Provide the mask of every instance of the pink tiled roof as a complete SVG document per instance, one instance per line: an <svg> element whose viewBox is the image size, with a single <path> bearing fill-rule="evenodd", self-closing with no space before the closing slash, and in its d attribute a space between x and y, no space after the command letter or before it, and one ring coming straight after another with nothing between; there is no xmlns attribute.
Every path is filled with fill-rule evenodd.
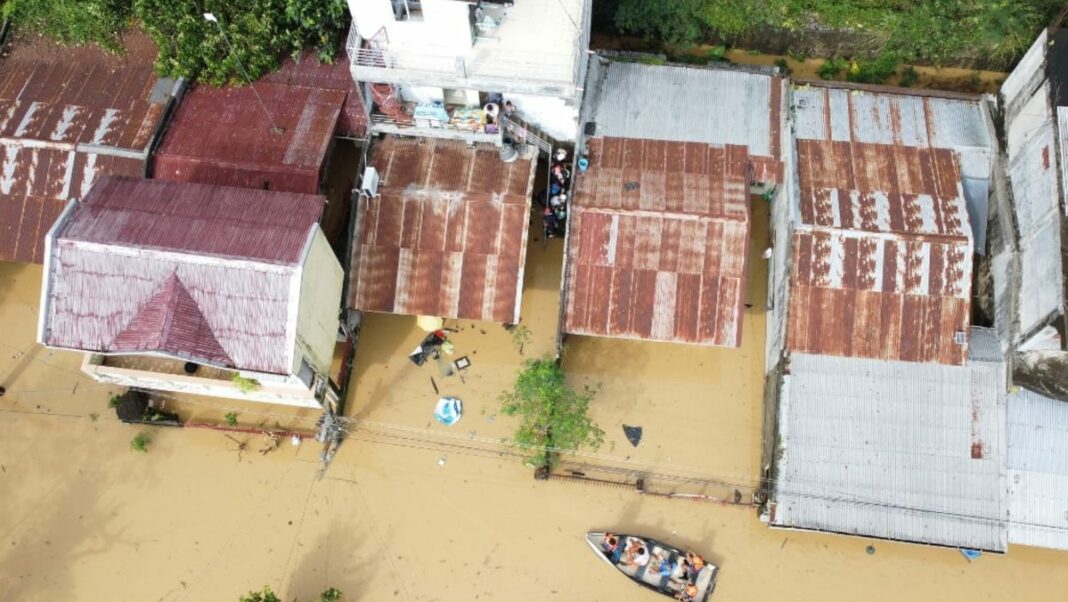
<svg viewBox="0 0 1068 602"><path fill-rule="evenodd" d="M589 139L590 170L577 176L575 196L570 214L564 330L570 333L729 346L740 346L749 230L748 156L745 147L613 138Z"/></svg>
<svg viewBox="0 0 1068 602"><path fill-rule="evenodd" d="M382 176L378 197L361 200L358 210L349 291L349 306L363 310L407 314L421 314L514 323L518 314L529 223L531 190L535 166L531 159L521 159L509 164L501 161L494 146L468 147L461 142L387 137L374 148L372 162Z"/></svg>
<svg viewBox="0 0 1068 602"><path fill-rule="evenodd" d="M316 196L121 178L105 178L64 218L53 237L47 265L43 341L50 346L96 352L156 352L224 367L282 374L291 372L301 260L304 248L317 225L324 199Z"/></svg>

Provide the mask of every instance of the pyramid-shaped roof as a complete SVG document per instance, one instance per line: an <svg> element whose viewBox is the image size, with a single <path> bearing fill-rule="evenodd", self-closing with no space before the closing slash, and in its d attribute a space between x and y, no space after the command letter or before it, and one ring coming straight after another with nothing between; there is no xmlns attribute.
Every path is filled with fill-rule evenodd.
<svg viewBox="0 0 1068 602"><path fill-rule="evenodd" d="M218 341L198 305L175 272L160 287L156 294L146 301L122 331L118 333L109 346L111 352L160 352L186 359L230 367L235 366L233 361Z"/></svg>

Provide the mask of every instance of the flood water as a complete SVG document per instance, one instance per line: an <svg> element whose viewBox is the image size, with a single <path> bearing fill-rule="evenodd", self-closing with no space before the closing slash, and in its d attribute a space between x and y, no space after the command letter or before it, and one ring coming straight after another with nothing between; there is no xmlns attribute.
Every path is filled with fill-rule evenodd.
<svg viewBox="0 0 1068 602"><path fill-rule="evenodd" d="M634 586L592 554L582 537L589 529L635 532L700 551L723 568L714 601L789 600L857 601L1061 599L1068 588L1068 554L1014 547L1009 554L968 562L958 551L823 534L769 530L750 506L650 497L631 488L536 480L515 451L501 442L515 425L498 412L497 394L509 386L523 359L554 353L563 241L530 241L521 314L530 336L516 337L497 324L452 321L455 357L468 356L471 368L452 375L432 361L418 368L405 358L424 336L411 317L368 315L362 331L347 414L357 422L324 478L319 479L318 447L310 442L261 454L266 442L255 436L186 429L154 429L147 455L130 450L129 441L140 429L117 421L105 401L112 390L80 375L78 354L44 350L34 343L41 267L0 263L0 383L7 388L0 406L0 600L226 601L268 583L287 600L310 600L328 585L344 590L346 601L599 600L653 601L667 599ZM591 338L569 338L564 363L574 384L601 383L592 413L607 434L605 446L587 458L592 463L753 484L759 475L764 314L766 206L754 199L754 227L742 348L716 349ZM312 429L316 415L254 404L187 397L169 404L185 417L221 421L223 412L234 411L242 424ZM465 416L453 427L442 427L430 416L440 394L463 399ZM643 426L642 444L633 448L622 434L622 424Z"/></svg>

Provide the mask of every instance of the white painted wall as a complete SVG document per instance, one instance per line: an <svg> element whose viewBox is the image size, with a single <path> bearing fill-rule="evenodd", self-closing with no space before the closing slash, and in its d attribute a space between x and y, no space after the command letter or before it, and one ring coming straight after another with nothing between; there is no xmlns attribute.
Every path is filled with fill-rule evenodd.
<svg viewBox="0 0 1068 602"><path fill-rule="evenodd" d="M333 253L321 229L317 227L301 270L300 296L292 374L298 374L302 358L307 358L309 364L321 374L328 376L337 337L342 289L344 276L342 267Z"/></svg>
<svg viewBox="0 0 1068 602"><path fill-rule="evenodd" d="M462 54L472 47L473 41L469 19L469 4L453 0L421 0L422 21L396 21L390 0L347 0L351 15L362 37L369 39L384 27L389 40L390 49L395 51L415 47L428 47Z"/></svg>
<svg viewBox="0 0 1068 602"><path fill-rule="evenodd" d="M422 86L402 85L396 87L402 100L407 102L424 103L430 103L436 101L443 102L444 98L444 88L428 86Z"/></svg>
<svg viewBox="0 0 1068 602"><path fill-rule="evenodd" d="M251 375L261 381L261 386L252 392L244 393L231 381L176 374L170 374L128 369L102 365L102 355L86 353L82 365L82 371L98 382L145 389L183 393L269 403L317 409L321 407L313 392L302 384L295 384L288 382L272 382L267 380L264 375Z"/></svg>
<svg viewBox="0 0 1068 602"><path fill-rule="evenodd" d="M531 123L535 124L547 133L558 140L571 142L575 141L579 125L579 106L570 104L562 98L544 96L513 94L505 94L505 100L511 101L526 120Z"/></svg>

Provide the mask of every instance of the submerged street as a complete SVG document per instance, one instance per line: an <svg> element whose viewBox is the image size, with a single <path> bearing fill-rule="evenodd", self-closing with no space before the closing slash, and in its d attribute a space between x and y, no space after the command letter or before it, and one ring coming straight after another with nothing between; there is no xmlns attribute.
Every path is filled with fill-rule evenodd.
<svg viewBox="0 0 1068 602"><path fill-rule="evenodd" d="M106 401L114 390L82 375L78 354L47 350L33 343L41 276L40 266L0 264L0 327L5 333L0 371L7 392L0 400L0 525L2 538L0 598L7 600L230 600L268 583L286 600L308 600L328 586L340 588L348 600L661 600L622 578L588 549L583 536L591 529L638 533L699 551L722 568L713 600L956 600L1055 599L1068 585L1065 554L1013 546L1010 556L985 555L969 563L957 550L802 532L768 530L750 506L643 496L632 489L559 481L535 481L516 451L500 444L511 432L511 419L497 414L497 393L509 386L522 359L553 352L562 242L530 241L522 314L530 332L520 355L512 335L496 324L453 322L456 354L472 361L462 376L444 376L432 361L418 369L405 358L424 336L413 318L370 314L364 323L346 415L358 421L321 481L318 444L312 441L262 454L267 442L259 436L173 428L141 429L118 422ZM605 444L585 461L660 474L755 484L759 478L762 402L763 297L766 267L759 258L767 211L754 203L754 236L742 349L714 349L573 337L566 344L565 365L576 385L602 383L591 414L606 432ZM221 423L232 410L241 424L312 430L317 414L190 397L167 403L187 420ZM447 428L433 421L434 388L464 400L464 418ZM642 444L635 448L624 438L621 424L643 426ZM130 439L143 430L152 436L146 455L130 449Z"/></svg>

